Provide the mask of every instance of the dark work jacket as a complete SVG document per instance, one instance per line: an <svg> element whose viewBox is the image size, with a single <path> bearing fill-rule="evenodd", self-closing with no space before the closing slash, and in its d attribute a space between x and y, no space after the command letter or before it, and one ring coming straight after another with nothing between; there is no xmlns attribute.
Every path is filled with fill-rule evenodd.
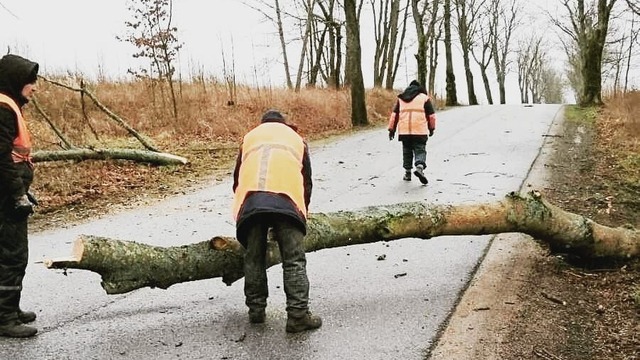
<svg viewBox="0 0 640 360"><path fill-rule="evenodd" d="M15 200L27 192L33 179L33 169L28 162L14 163L11 153L13 149L13 141L18 135L16 114L7 106L0 104L0 202L3 209L13 205ZM21 109L29 101L21 95L23 87L33 80L38 69L38 64L17 56L5 55L0 61L0 92L12 98Z"/></svg>
<svg viewBox="0 0 640 360"><path fill-rule="evenodd" d="M9 206L13 205L14 201L26 193L33 179L33 170L30 164L26 162L14 163L11 153L13 148L13 141L17 135L17 121L15 113L11 110L0 105L0 198Z"/></svg>

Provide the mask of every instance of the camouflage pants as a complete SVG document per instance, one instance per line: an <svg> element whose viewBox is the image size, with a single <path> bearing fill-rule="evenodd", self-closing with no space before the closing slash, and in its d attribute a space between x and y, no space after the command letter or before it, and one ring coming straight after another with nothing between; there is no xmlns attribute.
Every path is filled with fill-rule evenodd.
<svg viewBox="0 0 640 360"><path fill-rule="evenodd" d="M249 228L246 232L247 251L245 255L244 269L245 277L244 289L247 306L251 309L263 309L267 306L268 289L266 267L267 238L270 227L273 231L274 239L278 244L282 261L284 290L286 297L286 311L290 316L299 317L304 315L308 309L309 285L306 269L306 259L303 244L304 235L300 228L295 225L294 221L283 215L268 215L260 214L248 224Z"/></svg>

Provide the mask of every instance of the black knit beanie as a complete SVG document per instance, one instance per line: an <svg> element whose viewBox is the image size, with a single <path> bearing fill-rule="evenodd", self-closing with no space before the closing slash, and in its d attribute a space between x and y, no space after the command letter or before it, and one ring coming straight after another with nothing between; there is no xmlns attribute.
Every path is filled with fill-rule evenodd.
<svg viewBox="0 0 640 360"><path fill-rule="evenodd" d="M280 112L276 110L269 110L263 114L261 121L264 122L285 122L284 118Z"/></svg>

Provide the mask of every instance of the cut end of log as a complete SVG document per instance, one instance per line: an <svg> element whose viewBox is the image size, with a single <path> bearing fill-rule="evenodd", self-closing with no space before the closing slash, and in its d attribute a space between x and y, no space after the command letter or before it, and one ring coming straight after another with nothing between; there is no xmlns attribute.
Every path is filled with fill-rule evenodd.
<svg viewBox="0 0 640 360"><path fill-rule="evenodd" d="M85 249L84 242L84 238L81 234L74 242L74 244L72 252L72 256L80 261L82 259L84 252L84 247Z"/></svg>
<svg viewBox="0 0 640 360"><path fill-rule="evenodd" d="M57 269L61 269L69 267L75 267L82 259L85 247L84 242L84 236L80 235L74 242L72 251L72 255L69 257L53 259L45 259L43 262L46 268Z"/></svg>
<svg viewBox="0 0 640 360"><path fill-rule="evenodd" d="M212 249L217 250L226 250L230 248L231 246L229 240L228 242L228 238L224 237L216 236L217 237L213 237L210 241L210 245Z"/></svg>
<svg viewBox="0 0 640 360"><path fill-rule="evenodd" d="M210 239L210 245L211 249L219 251L227 251L240 252L244 252L244 249L241 243L233 237L220 236L216 236Z"/></svg>
<svg viewBox="0 0 640 360"><path fill-rule="evenodd" d="M168 153L160 153L161 155L171 161L183 164L184 165L185 165L189 162L187 158L180 156Z"/></svg>

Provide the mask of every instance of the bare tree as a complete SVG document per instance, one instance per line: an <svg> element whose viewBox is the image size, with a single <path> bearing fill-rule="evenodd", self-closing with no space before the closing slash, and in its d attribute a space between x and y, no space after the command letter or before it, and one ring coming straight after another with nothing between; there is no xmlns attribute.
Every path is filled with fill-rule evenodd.
<svg viewBox="0 0 640 360"><path fill-rule="evenodd" d="M387 59L386 54L388 50L392 31L391 25L394 21L397 25L398 10L396 7L394 11L389 9L398 5L398 0L387 1L379 0L378 1L370 0L373 22L373 30L375 46L374 49L373 79L374 87L381 87L383 82L383 78L386 73ZM395 31L397 32L397 27Z"/></svg>
<svg viewBox="0 0 640 360"><path fill-rule="evenodd" d="M308 46L309 41L313 27L314 15L314 8L317 0L305 0L304 5L306 15L302 22L305 25L300 27L304 29L303 31L302 38L303 40L301 50L296 78L295 92L299 92L301 87L301 83L303 75L306 53Z"/></svg>
<svg viewBox="0 0 640 360"><path fill-rule="evenodd" d="M270 1L262 0L252 0L258 4L254 5L248 2L244 2L245 5L261 13L265 18L273 23L276 27L280 44L286 84L288 89L292 89L294 88L291 75L289 59L287 47L287 39L285 38L285 34L283 20L283 15L279 0L275 0L272 4Z"/></svg>
<svg viewBox="0 0 640 360"><path fill-rule="evenodd" d="M560 73L549 65L548 59L544 59L543 65L540 74L541 85L540 90L540 102L548 104L561 104L565 102L564 93L564 81Z"/></svg>
<svg viewBox="0 0 640 360"><path fill-rule="evenodd" d="M398 60L400 55L406 32L407 6L404 6L404 11L400 11L401 0L370 0L371 8L373 16L373 30L375 43L374 52L374 66L373 79L375 87L381 87L384 82L387 89L392 89L398 64ZM401 13L405 15L400 19Z"/></svg>
<svg viewBox="0 0 640 360"><path fill-rule="evenodd" d="M616 44L608 47L603 58L603 64L607 64L611 67L611 71L613 79L612 89L614 97L618 95L621 89L620 85L623 67L626 60L626 54L627 52L625 48L628 47L627 42L631 38L624 36L614 43Z"/></svg>
<svg viewBox="0 0 640 360"><path fill-rule="evenodd" d="M579 73L581 77L581 84L577 94L578 103L583 106L596 105L602 104L602 69L603 55L609 30L609 22L612 14L612 10L617 0L604 0L590 1L585 4L585 0L562 0L562 4L568 15L569 24L565 24L562 20L552 16L552 22L576 44L577 58L579 62Z"/></svg>
<svg viewBox="0 0 640 360"><path fill-rule="evenodd" d="M546 54L541 46L541 38L539 38L530 49L530 54L529 61L527 65L526 74L528 80L527 82L529 86L528 89L531 95L531 103L541 103L541 95L543 87L542 78L543 71L546 58Z"/></svg>
<svg viewBox="0 0 640 360"><path fill-rule="evenodd" d="M575 49L576 45L573 43L568 44L564 43L564 50L567 57L567 62L566 75L568 83L572 90L574 94L578 94L582 86L582 78L580 72L580 61L577 50Z"/></svg>
<svg viewBox="0 0 640 360"><path fill-rule="evenodd" d="M451 0L444 0L444 27L445 37L444 41L445 45L446 71L446 106L455 106L459 105L457 98L457 94L455 78L455 74L453 68L452 43L451 36Z"/></svg>
<svg viewBox="0 0 640 360"><path fill-rule="evenodd" d="M640 3L637 2L637 0L626 0L627 3L632 12L633 12L637 15L640 15Z"/></svg>
<svg viewBox="0 0 640 360"><path fill-rule="evenodd" d="M317 5L322 15L318 15L314 23L316 28L312 35L314 40L312 44L316 51L310 71L309 83L312 87L316 85L319 74L328 86L336 89L340 87L341 83L340 75L342 71L342 47L343 37L342 33L344 21L339 18L336 10L337 0L316 0Z"/></svg>
<svg viewBox="0 0 640 360"><path fill-rule="evenodd" d="M422 84L428 84L428 89L430 94L434 94L435 82L435 72L437 65L437 41L439 37L439 32L436 32L436 25L440 23L438 16L439 0L427 1L415 0L411 0L411 5L412 13L416 29L418 48L415 56L417 64L417 79ZM429 78L427 82L427 74L429 74Z"/></svg>
<svg viewBox="0 0 640 360"><path fill-rule="evenodd" d="M427 34L427 38L429 45L429 54L428 59L429 63L428 70L428 88L429 94L435 94L435 82L439 51L438 51L442 33L443 18L439 14L440 7L442 7L441 0L432 0L431 3L430 17Z"/></svg>
<svg viewBox="0 0 640 360"><path fill-rule="evenodd" d="M631 67L634 62L634 45L638 42L640 30L638 27L637 16L633 11L620 18L623 27L618 26L612 33L613 40L607 45L603 58L603 67L610 67L603 71L603 77L608 78L610 73L613 78L613 88L614 96L616 96L621 92L626 93L628 90L629 75Z"/></svg>
<svg viewBox="0 0 640 360"><path fill-rule="evenodd" d="M461 46L466 81L467 83L467 90L469 105L477 105L478 101L475 92L473 74L471 70L470 57L471 48L473 47L474 36L476 32L478 23L477 22L481 8L484 4L486 0L452 0L456 8L457 18L457 29Z"/></svg>
<svg viewBox="0 0 640 360"><path fill-rule="evenodd" d="M359 24L355 0L344 0L344 7L347 31L347 71L349 83L351 90L351 118L353 126L363 126L368 124L365 97L365 91L361 63L361 49Z"/></svg>
<svg viewBox="0 0 640 360"><path fill-rule="evenodd" d="M508 58L510 53L510 48L512 37L518 26L521 6L520 0L510 0L506 3L502 0L490 0L489 9L492 18L490 22L491 44L491 49L499 92L500 104L506 104L506 75L508 70L509 64Z"/></svg>
<svg viewBox="0 0 640 360"><path fill-rule="evenodd" d="M168 84L171 98L174 118L176 118L178 113L173 77L175 70L174 62L182 45L177 38L177 28L172 25L172 0L142 0L134 1L130 0L128 7L133 20L124 22L129 31L124 37L116 36L118 40L129 42L138 48L137 52L133 54L133 58L147 58L150 62L150 70L142 68L138 70L130 69L130 73L138 77L147 77L151 79L157 79Z"/></svg>
<svg viewBox="0 0 640 360"><path fill-rule="evenodd" d="M519 84L521 103L529 103L529 94L532 87L531 83L532 79L532 75L536 72L531 70L537 61L536 57L539 52L541 41L542 43L542 38L534 34L529 37L529 38L521 40L517 55L518 85ZM534 96L532 94L532 101L535 102Z"/></svg>
<svg viewBox="0 0 640 360"><path fill-rule="evenodd" d="M627 53L627 57L625 73L624 92L627 93L628 91L628 84L629 76L631 65L632 54L633 54L632 50L634 44L638 43L640 32L640 28L636 28L637 23L636 21L636 17L632 15L632 19L630 33L630 41ZM640 15L638 8L637 7L635 11L634 9L634 14Z"/></svg>
<svg viewBox="0 0 640 360"><path fill-rule="evenodd" d="M274 8L276 16L275 20L278 31L278 35L282 51L283 63L284 67L286 84L289 89L293 89L293 84L291 78L286 41L285 41L283 24L282 19L282 12L280 8L279 0L274 0Z"/></svg>
<svg viewBox="0 0 640 360"><path fill-rule="evenodd" d="M230 106L235 105L236 101L237 87L235 68L234 46L232 40L231 51L232 53L230 62L232 63L228 66L224 48L222 48L223 73L224 81L227 91L228 96L227 105Z"/></svg>
<svg viewBox="0 0 640 360"><path fill-rule="evenodd" d="M517 58L518 72L518 80L521 96L521 103L563 103L565 82L559 73L551 64L551 60L547 50L543 43L543 38L534 34L525 40L522 40Z"/></svg>
<svg viewBox="0 0 640 360"><path fill-rule="evenodd" d="M420 4L420 0L411 0L412 15L416 29L416 34L418 47L415 55L417 71L417 80L422 84L426 84L427 74L427 50L428 40L427 35L424 29L424 20L426 12L428 8L428 1L424 1Z"/></svg>
<svg viewBox="0 0 640 360"><path fill-rule="evenodd" d="M386 90L392 90L395 80L402 53L401 49L403 48L404 41L405 39L409 7L407 3L403 8L403 16L400 24L391 24L393 29L401 28L401 32L400 36L397 30L392 33L392 37L390 43L389 50L387 53L387 71L385 85ZM400 41L398 43L395 39L399 36ZM400 21L398 17L395 21Z"/></svg>
<svg viewBox="0 0 640 360"><path fill-rule="evenodd" d="M475 34L476 40L474 45L470 49L471 54L478 65L480 69L482 79L488 104L493 104L493 98L488 76L487 73L488 68L491 63L494 52L491 49L494 42L492 38L495 36L491 30L491 23L492 19L491 14L492 9L489 7L483 7L480 11L477 20L480 24Z"/></svg>
<svg viewBox="0 0 640 360"><path fill-rule="evenodd" d="M349 73L357 67L361 74L361 57L360 34L360 16L365 0L350 0L348 4L345 0L343 0L343 8L345 16L346 31L347 35L346 44L346 55L344 74L344 86L351 86L350 82L354 76ZM349 23L350 19L346 19L347 9L347 5L351 6L353 2L353 16L354 14L353 22ZM357 60L360 65L350 64L350 61L356 60L356 57L350 55L355 55L356 53L360 54ZM357 38L357 42L354 42L353 31L357 31L358 35ZM355 45L359 49L351 49L350 45Z"/></svg>

